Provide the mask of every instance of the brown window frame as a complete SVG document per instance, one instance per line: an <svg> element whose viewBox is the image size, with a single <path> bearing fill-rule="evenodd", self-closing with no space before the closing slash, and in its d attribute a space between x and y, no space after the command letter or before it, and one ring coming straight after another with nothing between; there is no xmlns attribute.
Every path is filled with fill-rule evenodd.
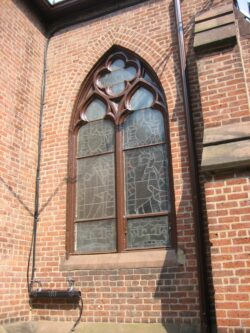
<svg viewBox="0 0 250 333"><path fill-rule="evenodd" d="M75 241L74 236L75 223L76 197L76 185L77 137L79 129L87 123L87 120L84 113L89 104L96 98L101 100L107 105L108 110L104 119L110 119L114 122L115 128L115 161L116 205L117 245L117 252L123 252L141 250L150 250L162 248L161 247L134 249L126 249L126 220L129 218L137 218L155 216L168 216L170 242L172 244L166 248L176 247L176 233L175 210L171 156L169 128L167 105L165 97L159 80L150 66L138 56L128 50L114 47L103 56L90 72L86 79L82 84L75 103L71 119L69 131L68 175L67 196L66 246L66 252L67 256L74 254L84 254L82 253L74 252L74 245ZM154 104L150 107L159 110L163 116L165 135L165 142L161 143L166 145L167 152L168 166L169 196L170 210L163 212L131 215L125 216L125 191L123 154L121 126L129 113L128 105L133 94L139 87L144 87L154 95ZM112 97L105 92L105 88L101 88L97 84L98 77L102 72L107 70L109 64L117 58L123 58L127 65L135 66L137 69L136 77L131 82L125 81L126 87L124 91L120 94ZM153 84L143 78L143 77L147 72L153 80ZM116 110L110 101L114 101L119 104ZM145 145L146 148L151 145Z"/></svg>

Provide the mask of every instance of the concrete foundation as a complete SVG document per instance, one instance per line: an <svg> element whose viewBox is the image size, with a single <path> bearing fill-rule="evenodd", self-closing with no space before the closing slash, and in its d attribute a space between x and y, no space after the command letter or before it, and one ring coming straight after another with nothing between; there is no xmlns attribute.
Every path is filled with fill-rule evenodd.
<svg viewBox="0 0 250 333"><path fill-rule="evenodd" d="M79 333L146 333L200 333L199 325L190 325L184 324L180 325L172 324L133 324L99 323L95 323L91 324L81 324L76 328L74 332ZM22 323L0 326L0 333L58 333L56 332L65 333L70 333L72 328L74 324L73 322L58 322L40 321L38 322L30 322Z"/></svg>

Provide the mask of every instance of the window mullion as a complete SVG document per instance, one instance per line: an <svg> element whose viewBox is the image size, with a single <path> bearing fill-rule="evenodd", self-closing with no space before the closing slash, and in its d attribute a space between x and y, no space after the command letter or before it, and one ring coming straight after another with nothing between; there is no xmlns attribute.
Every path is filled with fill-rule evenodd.
<svg viewBox="0 0 250 333"><path fill-rule="evenodd" d="M125 248L125 231L124 208L124 204L125 200L124 191L124 171L123 160L122 139L122 135L121 126L117 124L116 131L116 140L115 155L116 161L115 165L116 175L116 199L117 221L117 250L118 252L122 252Z"/></svg>

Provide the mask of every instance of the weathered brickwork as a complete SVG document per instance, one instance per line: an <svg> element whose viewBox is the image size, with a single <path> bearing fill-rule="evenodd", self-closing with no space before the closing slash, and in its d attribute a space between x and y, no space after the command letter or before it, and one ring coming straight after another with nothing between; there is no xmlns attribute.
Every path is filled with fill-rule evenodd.
<svg viewBox="0 0 250 333"><path fill-rule="evenodd" d="M77 286L83 293L84 314L82 320L85 322L103 322L126 323L168 323L175 322L180 324L193 322L194 318L198 316L199 309L197 305L197 295L195 283L195 279L192 272L183 272L183 268L180 266L163 269L159 268L154 268L102 270L94 270L78 271L72 272L73 276L77 282ZM35 304L39 309L36 313L36 318L48 319L53 316L66 316L69 318L75 314L74 303L69 304L65 306L64 301L60 304L50 303L47 300L46 304ZM193 276L194 285L190 285L189 280ZM58 308L66 310L59 311ZM186 285L184 281L188 281Z"/></svg>
<svg viewBox="0 0 250 333"><path fill-rule="evenodd" d="M247 254L249 241L249 215L250 211L249 192L249 174L240 172L235 174L231 173L222 174L218 177L204 176L201 172L201 185L203 190L204 210L204 229L207 248L208 280L210 291L210 316L213 325L217 325L219 332L247 332L249 328L248 316L249 308L249 258ZM183 13L185 25L186 45L188 53L190 86L193 112L195 124L198 158L200 162L202 154L202 145L204 129L222 126L233 122L238 127L240 122L249 121L249 93L246 88L249 77L249 71L246 65L249 61L249 40L238 37L238 44L233 48L206 50L201 54L195 55L192 49L193 37L189 35L195 24L188 25L190 15L194 15L192 6L186 6L184 1ZM197 8L200 12L204 7L197 3ZM226 3L213 3L213 8ZM207 9L211 8L208 3L204 4Z"/></svg>
<svg viewBox="0 0 250 333"><path fill-rule="evenodd" d="M184 251L186 257L183 266L176 262L175 267L169 267L166 259L166 273L161 273L162 268L156 269L109 271L75 272L76 284L83 293L84 299L84 321L134 322L159 322L166 321L180 323L199 323L199 308L195 250L191 200L189 188L189 172L183 112L180 96L177 92L180 88L179 83L178 56L173 47L175 43L173 9L169 2L162 3L150 2L130 8L78 26L53 36L49 44L47 80L43 134L41 188L41 206L45 207L42 212L39 226L37 276L48 286L65 287L65 278L58 268L59 262L65 258L65 233L67 158L68 154L68 129L75 100L81 84L93 66L106 51L114 45L122 46L136 53L151 65L159 77L166 95L169 113L171 144L173 160L178 237L178 247ZM55 320L61 317L62 313L56 309L49 311L45 309L33 310L35 318L47 318L52 315ZM68 311L66 317L74 319ZM73 316L78 314L73 310Z"/></svg>
<svg viewBox="0 0 250 333"><path fill-rule="evenodd" d="M149 1L57 32L51 37L48 45L45 98L42 132L40 195L40 217L38 227L36 269L36 278L42 282L44 288L66 289L66 277L73 277L77 288L83 295L83 322L198 324L200 320L200 310L194 228L187 143L184 117L173 2L169 0ZM170 263L166 257L164 267L123 268L105 269L101 268L64 270L63 265L65 261L66 217L68 148L68 134L71 116L80 86L100 57L114 45L129 49L147 62L158 76L166 96L168 111L176 215L177 247L182 255ZM0 130L1 147L0 178L1 217L0 266L3 272L0 281L3 286L3 291L0 296L0 322L31 319L68 321L75 320L79 314L75 303L67 300L34 302L30 312L27 298L26 269L33 220L40 96L45 38L39 29L35 18L16 1L4 0L0 5L3 26L4 46L0 51L3 60L0 64L3 81L0 96L2 124ZM204 233L206 237L211 317L215 317L219 333L246 333L250 330L249 314L249 246L250 194L249 171L230 172L218 175L200 174L204 202ZM196 55L193 49L194 18L205 11L232 2L219 0L214 1L184 0L182 5L192 107L197 142L198 160L201 161L203 133L205 128L249 121L249 42L240 38L234 47L222 49L218 48ZM146 250L145 257L151 254Z"/></svg>
<svg viewBox="0 0 250 333"><path fill-rule="evenodd" d="M203 124L205 128L212 127L216 127L233 123L237 123L243 121L249 121L250 117L246 90L242 65L238 47L233 48L235 49L228 49L221 51L214 52L210 55L200 55L197 60L202 112Z"/></svg>
<svg viewBox="0 0 250 333"><path fill-rule="evenodd" d="M0 299L0 320L4 322L28 319L29 311L27 293L26 274L27 260L33 221L35 178L37 151L37 139L39 116L40 94L43 63L44 36L32 22L34 18L20 3L2 0L0 4L0 28L1 32L0 65L1 71L0 110L1 123L0 130L0 241L0 265L1 273L0 284L1 288Z"/></svg>
<svg viewBox="0 0 250 333"><path fill-rule="evenodd" d="M207 178L204 184L206 199L206 210L208 225L208 232L210 248L211 263L212 279L211 283L213 290L216 313L217 324L219 328L219 332L246 332L250 325L249 318L249 309L250 305L249 294L250 290L249 269L250 262L249 255L249 242L250 228L249 224L250 212L250 189L249 172L216 176Z"/></svg>

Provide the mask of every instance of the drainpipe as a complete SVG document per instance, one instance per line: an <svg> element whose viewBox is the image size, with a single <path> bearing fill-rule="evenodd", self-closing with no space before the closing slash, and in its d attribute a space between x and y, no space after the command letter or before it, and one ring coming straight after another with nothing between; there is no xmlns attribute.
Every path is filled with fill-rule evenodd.
<svg viewBox="0 0 250 333"><path fill-rule="evenodd" d="M37 231L39 221L40 185L40 175L41 163L42 141L43 140L42 133L43 118L45 101L46 82L47 76L47 62L48 48L52 37L61 27L56 29L46 36L47 37L44 49L43 68L43 72L41 88L40 103L40 115L39 119L38 142L38 149L37 164L36 175L35 194L34 213L33 228L32 239L29 253L27 271L27 282L29 298L31 304L33 298L42 298L46 297L55 298L64 298L69 297L80 302L79 309L79 315L73 326L69 332L74 332L75 328L80 322L82 315L83 307L83 303L80 291L75 290L73 284L72 284L74 280L68 278L68 282L70 287L66 290L43 290L41 282L35 279L36 265L36 253ZM34 284L38 284L38 288L35 292L33 289ZM32 256L31 277L30 279L30 270L31 258Z"/></svg>
<svg viewBox="0 0 250 333"><path fill-rule="evenodd" d="M27 272L27 277L28 289L29 293L31 292L33 285L35 281L36 261L36 248L37 234L37 230L39 219L39 213L40 191L40 179L41 157L42 135L42 127L44 108L45 93L46 85L47 60L48 49L50 38L47 38L45 44L43 62L43 72L41 88L40 103L39 129L38 132L38 145L37 166L36 173L35 194L34 213L33 228L32 241L29 256ZM30 260L32 255L31 279L29 281Z"/></svg>
<svg viewBox="0 0 250 333"><path fill-rule="evenodd" d="M174 0L175 17L176 21L178 45L178 49L181 73L182 91L183 95L185 122L186 128L188 149L191 184L192 201L195 233L198 276L199 290L200 308L201 328L201 332L205 333L209 333L209 315L208 292L206 277L206 253L205 249L202 225L203 221L202 216L202 209L201 192L199 178L198 166L195 147L195 136L193 127L193 123L190 105L191 105L190 100L188 85L187 69L185 48L182 18L181 11L180 0Z"/></svg>

